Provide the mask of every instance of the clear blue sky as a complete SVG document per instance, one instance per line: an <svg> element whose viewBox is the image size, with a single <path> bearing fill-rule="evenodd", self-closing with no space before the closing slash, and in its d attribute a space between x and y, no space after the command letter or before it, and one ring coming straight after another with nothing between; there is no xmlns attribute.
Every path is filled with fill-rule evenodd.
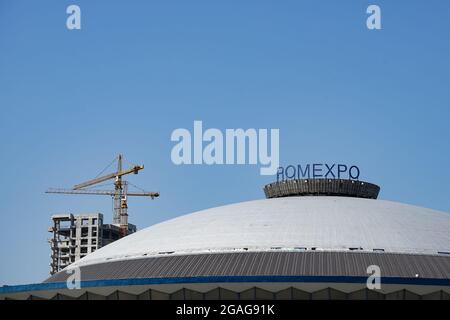
<svg viewBox="0 0 450 320"><path fill-rule="evenodd" d="M48 276L50 250L47 241L51 214L61 212L103 212L108 222L111 218L111 200L107 197L60 196L43 194L48 187L67 187L93 177L121 151L132 163L145 163L146 169L130 181L146 189L161 191L161 196L158 200L130 199L130 220L140 228L199 209L263 197L262 186L274 178L259 175L259 166L174 166L170 158L170 133L177 128L192 128L193 120L203 120L205 128L279 128L281 164L318 162L357 164L361 169L361 178L382 186L380 198L398 201L450 212L450 146L450 2L446 0L422 1L206 1L88 1L74 0L34 1L0 0L0 120L2 181L1 186L0 285L39 282ZM382 8L382 31L369 31L366 27L366 7L374 2ZM66 27L66 7L71 4L80 5L82 12L82 31L69 31Z"/></svg>

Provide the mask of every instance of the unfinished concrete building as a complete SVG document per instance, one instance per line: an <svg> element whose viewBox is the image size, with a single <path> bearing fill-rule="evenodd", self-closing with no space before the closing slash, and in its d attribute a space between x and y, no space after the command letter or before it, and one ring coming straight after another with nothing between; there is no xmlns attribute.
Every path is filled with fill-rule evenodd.
<svg viewBox="0 0 450 320"><path fill-rule="evenodd" d="M122 230L119 226L111 224L103 224L103 215L99 213L84 214L74 215L70 214L57 214L52 216L52 225L49 229L53 236L49 240L52 252L51 255L50 274L54 274L62 270L69 265L77 261L100 248L124 236ZM136 232L136 225L128 224L128 234Z"/></svg>

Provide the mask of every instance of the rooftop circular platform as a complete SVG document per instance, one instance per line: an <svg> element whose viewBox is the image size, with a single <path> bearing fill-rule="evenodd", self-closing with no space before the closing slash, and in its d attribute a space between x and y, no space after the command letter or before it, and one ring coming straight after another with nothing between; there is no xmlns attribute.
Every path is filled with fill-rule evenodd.
<svg viewBox="0 0 450 320"><path fill-rule="evenodd" d="M341 196L372 199L377 199L380 189L380 187L374 184L362 181L355 180L335 179L294 179L290 180L285 180L267 184L264 188L266 198L271 198L295 196Z"/></svg>

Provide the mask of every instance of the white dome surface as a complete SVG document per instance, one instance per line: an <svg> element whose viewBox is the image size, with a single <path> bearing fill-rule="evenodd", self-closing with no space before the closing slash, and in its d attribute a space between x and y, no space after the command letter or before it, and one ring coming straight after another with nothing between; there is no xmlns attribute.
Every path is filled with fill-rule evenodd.
<svg viewBox="0 0 450 320"><path fill-rule="evenodd" d="M169 252L173 254L186 254L216 252L232 252L246 248L250 251L279 250L299 250L303 248L320 250L347 251L351 248L362 248L365 252L383 248L385 252L431 254L442 252L450 252L450 214L425 208L388 201L343 197L313 196L315 197L293 197L258 200L228 205L200 211L175 218L146 228L102 248L69 266L71 267L99 263L109 261L154 256L161 256Z"/></svg>

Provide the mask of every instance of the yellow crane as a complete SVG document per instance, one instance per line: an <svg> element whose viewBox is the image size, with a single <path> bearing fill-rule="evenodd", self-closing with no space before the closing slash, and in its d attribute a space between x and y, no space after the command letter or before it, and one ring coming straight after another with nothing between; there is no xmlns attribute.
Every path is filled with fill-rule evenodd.
<svg viewBox="0 0 450 320"><path fill-rule="evenodd" d="M144 165L137 165L125 170L122 169L122 163L123 157L120 153L116 159L117 161L117 171L113 173L101 176L76 185L71 189L55 188L51 188L46 191L46 193L59 194L72 194L95 195L108 195L113 197L113 224L120 226L123 236L128 235L128 215L127 211L128 207L127 200L127 196L136 196L149 197L153 199L161 195L157 192L128 192L128 182L122 179L123 176L133 173L137 175L139 171L144 169ZM107 190L85 189L87 188L109 180L114 179L114 190Z"/></svg>

